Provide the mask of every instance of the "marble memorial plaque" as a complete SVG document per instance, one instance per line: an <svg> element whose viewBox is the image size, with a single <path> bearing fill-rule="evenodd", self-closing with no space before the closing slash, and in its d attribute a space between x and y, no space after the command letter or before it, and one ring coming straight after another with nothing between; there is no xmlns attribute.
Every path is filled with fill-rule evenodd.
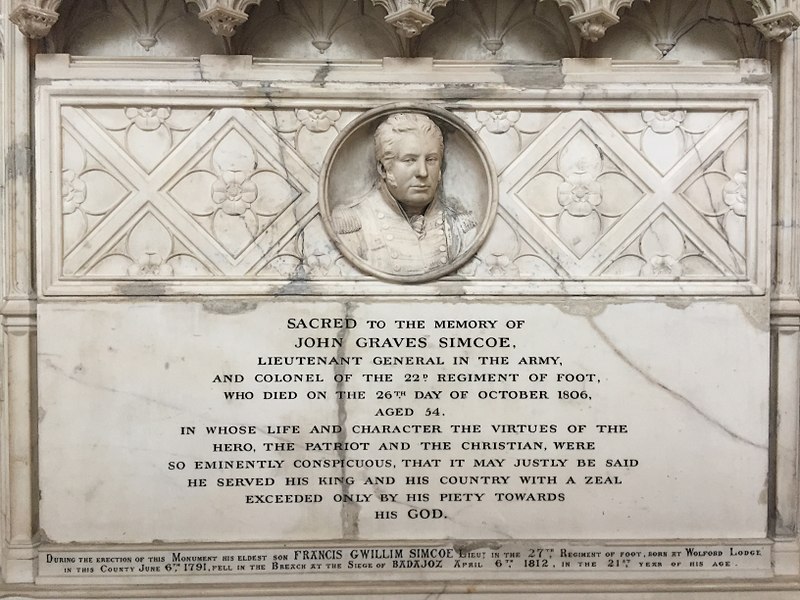
<svg viewBox="0 0 800 600"><path fill-rule="evenodd" d="M44 336L40 349L42 402L42 526L51 542L131 542L199 540L580 539L764 538L766 517L767 411L763 390L767 376L767 347L762 300L744 299L735 304L696 302L680 306L635 302L621 304L542 302L497 307L483 303L332 303L326 302L98 304L91 308L50 306L40 315L43 332L59 327L63 336ZM701 377L723 368L725 377ZM168 328L183 336L156 335Z"/></svg>
<svg viewBox="0 0 800 600"><path fill-rule="evenodd" d="M773 521L770 293L771 94L764 82L731 66L701 87L687 81L663 87L637 80L634 66L601 85L566 61L550 89L518 88L491 68L479 69L465 99L463 70L450 64L333 65L323 86L312 68L204 57L202 75L175 70L170 79L137 84L91 63L40 60L36 126L52 134L38 152L38 286L36 358L39 546L36 582L45 585L344 584L378 582L487 582L767 580L777 573Z"/></svg>

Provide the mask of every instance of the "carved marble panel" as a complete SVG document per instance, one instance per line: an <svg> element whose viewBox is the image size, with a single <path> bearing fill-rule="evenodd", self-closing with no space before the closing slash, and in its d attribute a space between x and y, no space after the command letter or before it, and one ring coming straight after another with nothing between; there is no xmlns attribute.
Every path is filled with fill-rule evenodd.
<svg viewBox="0 0 800 600"><path fill-rule="evenodd" d="M316 205L316 175L279 135L251 112L240 109L202 110L132 106L95 111L66 108L64 112L64 156L77 163L63 170L64 275L167 278L247 275L274 250L286 243L285 239ZM103 137L90 142L101 131Z"/></svg>
<svg viewBox="0 0 800 600"><path fill-rule="evenodd" d="M738 277L745 275L746 170L715 177L719 171L707 165L721 149L742 166L748 157L741 138L746 112L700 114L695 119L697 130L685 130L686 110L645 110L638 113L620 112L605 114L578 111L563 115L523 153L523 157L503 173L500 185L507 203L527 231L534 232L572 277L639 277L660 279ZM705 196L698 200L697 181L705 182ZM688 196L680 191L692 190Z"/></svg>
<svg viewBox="0 0 800 600"><path fill-rule="evenodd" d="M55 132L50 152L41 157L42 178L40 242L44 293L80 289L82 293L104 293L114 285L156 281L198 291L260 293L268 286L291 286L299 293L352 290L353 282L367 283L375 293L413 293L415 287L399 286L360 272L339 251L320 221L320 176L327 154L348 124L370 107L390 102L378 96L368 102L347 97L331 102L297 99L265 103L257 98L226 99L226 83L202 87L218 96L161 97L159 106L130 90L123 95L61 98L57 89L43 89L40 126ZM545 102L534 93L520 102L499 96L465 103L433 103L470 126L482 142L498 174L499 211L476 255L455 273L436 280L427 287L444 292L454 287L494 293L562 293L565 282L581 292L594 289L622 294L663 293L761 293L765 282L765 246L769 156L756 134L765 124L764 92L756 86L736 89L737 100L727 100L724 85L675 101L675 92L644 88L649 97L618 108L612 88L596 99L576 102L552 92ZM460 158L447 158L441 174L446 185L459 186ZM351 172L353 190L369 188L375 166ZM374 156L371 137L362 151Z"/></svg>

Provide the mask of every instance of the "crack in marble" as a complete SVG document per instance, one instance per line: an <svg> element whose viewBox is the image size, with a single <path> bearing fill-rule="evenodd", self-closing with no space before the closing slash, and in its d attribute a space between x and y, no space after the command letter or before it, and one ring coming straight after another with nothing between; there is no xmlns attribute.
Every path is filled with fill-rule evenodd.
<svg viewBox="0 0 800 600"><path fill-rule="evenodd" d="M753 447L764 450L768 450L767 444L759 444L740 435L730 429L706 413L694 404L691 400L671 389L637 365L617 347L609 337L597 324L592 317L588 317L587 320L590 326L600 338L616 356L642 376L646 380L686 406L708 423L721 430L734 439L738 441Z"/></svg>
<svg viewBox="0 0 800 600"><path fill-rule="evenodd" d="M445 582L438 591L431 592L422 599L424 600L437 600L447 592L449 586Z"/></svg>
<svg viewBox="0 0 800 600"><path fill-rule="evenodd" d="M693 31L695 28L704 23L714 25L728 25L739 30L739 34L742 39L737 40L741 48L743 44L746 44L745 40L745 32L749 30L756 29L753 24L731 19L719 17L707 16L698 19L683 31L678 34L674 39L675 44L666 52L660 57L661 60L665 59L675 48L680 40ZM745 55L749 53L745 52Z"/></svg>
<svg viewBox="0 0 800 600"><path fill-rule="evenodd" d="M728 232L725 228L722 220L725 213L706 215L690 202L693 207L699 211L707 222L710 217L716 221L716 226L711 225L724 241L735 269L735 274L741 274L746 272L747 264L740 259L738 251L733 246L730 240ZM713 210L715 193L705 175L708 173L714 163L721 159L724 161L725 150L719 150L704 160L696 143L690 149L697 159L701 170L704 169L697 181L702 183L708 196ZM725 272L716 262L723 262L723 267L727 268L723 261L722 257L718 257L712 252L708 253L698 246L699 256L708 260L725 276ZM680 187L673 192L677 196L681 196ZM685 234L681 232L684 238L684 245L688 241ZM694 254L686 254L685 257L698 256ZM710 254L714 261L706 257ZM748 134L746 129L744 135ZM729 139L735 135L731 134ZM735 145L735 141L730 145ZM738 135L735 139L739 139Z"/></svg>
<svg viewBox="0 0 800 600"><path fill-rule="evenodd" d="M49 368L59 373L67 379L85 387L115 394L119 394L137 399L179 412L185 412L184 407L180 407L143 394L132 391L124 390L89 382L74 375L68 372L48 358L44 358L43 363ZM45 357L45 353L40 353L39 357ZM81 364L81 369L77 372L84 372Z"/></svg>
<svg viewBox="0 0 800 600"><path fill-rule="evenodd" d="M48 358L44 358L43 363L49 368L59 373L69 380L84 387L114 394L118 394L140 400L153 405L168 409L182 414L186 414L187 410L185 406L180 406L174 405L160 399L132 391L119 389L111 386L106 386L84 380L68 372ZM256 430L268 437L275 440L286 443L294 443L295 439L279 435L268 433L264 427L256 426ZM213 425L224 425L227 421L215 421ZM40 357L46 357L44 353L40 353ZM40 407L39 410L44 413L44 409ZM82 367L79 372L84 372ZM42 416L41 421L45 418Z"/></svg>
<svg viewBox="0 0 800 600"><path fill-rule="evenodd" d="M338 455L342 462L341 471L341 492L344 497L350 494L350 485L347 481L347 469L346 465L347 453L347 405L344 381L345 367L342 360L338 360L338 364L334 366L334 378L336 382L338 423L340 430L337 434L337 440L340 444ZM359 532L359 519L361 508L359 503L343 501L340 514L343 538L358 538ZM337 336L342 341L337 350L337 359L344 359L346 354L347 341L350 331L347 327L343 326ZM344 302L344 324L353 317L354 306L352 302Z"/></svg>

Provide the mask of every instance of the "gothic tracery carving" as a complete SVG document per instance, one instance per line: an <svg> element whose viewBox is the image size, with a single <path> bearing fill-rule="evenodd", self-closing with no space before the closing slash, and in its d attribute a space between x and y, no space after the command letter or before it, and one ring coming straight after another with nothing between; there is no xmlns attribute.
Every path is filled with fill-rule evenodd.
<svg viewBox="0 0 800 600"><path fill-rule="evenodd" d="M200 9L199 18L209 24L214 34L223 37L231 37L238 26L247 21L248 17L246 10L252 5L259 5L262 0L186 0L187 3L195 3Z"/></svg>
<svg viewBox="0 0 800 600"><path fill-rule="evenodd" d="M382 6L387 12L386 21L397 28L399 34L404 38L410 39L417 36L435 20L432 14L434 9L447 4L450 0L372 0L373 4Z"/></svg>
<svg viewBox="0 0 800 600"><path fill-rule="evenodd" d="M26 0L18 2L9 17L10 21L16 25L23 34L27 37L36 39L45 37L58 19L59 15L57 10L62 0Z"/></svg>
<svg viewBox="0 0 800 600"><path fill-rule="evenodd" d="M571 14L569 21L578 28L582 37L593 42L603 37L609 27L620 22L619 12L633 5L636 0L554 0L559 6L567 9ZM413 39L434 22L433 10L448 4L450 0L371 0L372 5L386 9L385 21L394 27L403 39ZM800 7L797 0L748 0L756 15L752 23L769 41L783 41L800 26ZM209 24L215 35L227 38L233 36L238 26L247 21L249 7L261 5L261 0L185 0L186 4L196 4L199 9L199 18ZM25 36L33 39L46 37L60 16L58 10L62 0L17 0L9 18ZM503 44L499 39L488 40L488 46L494 53ZM664 53L669 52L669 42L660 42ZM318 42L319 50L324 52L325 40ZM543 3L550 0L537 0Z"/></svg>
<svg viewBox="0 0 800 600"><path fill-rule="evenodd" d="M594 42L604 36L607 28L619 22L618 13L624 8L630 7L635 0L555 0L559 5L566 7L572 12L570 21L578 27L582 37Z"/></svg>
<svg viewBox="0 0 800 600"><path fill-rule="evenodd" d="M796 0L750 0L757 16L752 22L769 41L782 41L792 34L800 25L800 9Z"/></svg>

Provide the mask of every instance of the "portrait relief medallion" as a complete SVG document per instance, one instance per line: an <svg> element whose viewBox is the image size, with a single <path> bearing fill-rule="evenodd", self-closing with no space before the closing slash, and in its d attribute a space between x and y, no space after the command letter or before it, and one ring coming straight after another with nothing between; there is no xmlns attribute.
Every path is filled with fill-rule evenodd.
<svg viewBox="0 0 800 600"><path fill-rule="evenodd" d="M466 123L444 109L422 104L390 104L367 112L350 124L334 142L325 160L320 180L320 212L327 231L342 254L361 271L392 282L413 283L433 280L454 272L474 255L488 234L497 211L496 173L484 145Z"/></svg>

